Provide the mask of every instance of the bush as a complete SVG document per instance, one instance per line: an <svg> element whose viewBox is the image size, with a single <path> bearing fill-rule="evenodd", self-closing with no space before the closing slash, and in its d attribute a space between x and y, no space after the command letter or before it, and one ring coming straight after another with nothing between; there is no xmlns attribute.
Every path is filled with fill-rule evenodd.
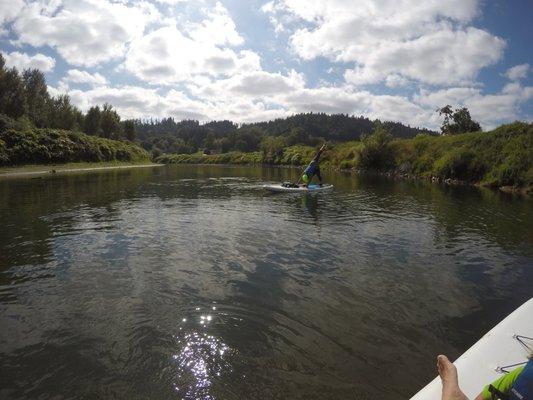
<svg viewBox="0 0 533 400"><path fill-rule="evenodd" d="M7 165L37 163L61 163L83 161L89 162L100 161L144 161L149 159L148 153L140 147L129 142L123 142L91 136L78 132L47 129L37 129L33 128L25 131L10 129L0 132L0 164Z"/></svg>
<svg viewBox="0 0 533 400"><path fill-rule="evenodd" d="M475 156L473 152L463 148L459 148L447 153L439 159L435 161L433 169L433 174L441 178L449 178L466 180L469 176L471 164Z"/></svg>
<svg viewBox="0 0 533 400"><path fill-rule="evenodd" d="M490 186L504 186L509 185L518 186L522 186L528 182L532 184L531 173L533 172L533 168L530 161L524 157L525 153L515 153L506 158L503 163L494 167L486 176L484 183Z"/></svg>
<svg viewBox="0 0 533 400"><path fill-rule="evenodd" d="M14 129L15 127L15 121L11 118L4 114L0 114L0 132L3 132L10 129Z"/></svg>
<svg viewBox="0 0 533 400"><path fill-rule="evenodd" d="M391 146L392 136L389 132L379 127L373 134L362 139L362 145L359 150L359 154L357 162L359 168L367 170L388 170L394 167L395 161L393 147Z"/></svg>
<svg viewBox="0 0 533 400"><path fill-rule="evenodd" d="M279 163L283 155L286 144L285 138L281 136L267 136L260 142L260 148L263 155L263 162L268 163L274 164Z"/></svg>
<svg viewBox="0 0 533 400"><path fill-rule="evenodd" d="M2 140L0 138L0 165L2 164L6 164L9 160L9 156L8 158L6 143Z"/></svg>
<svg viewBox="0 0 533 400"><path fill-rule="evenodd" d="M340 168L343 169L351 169L355 167L356 165L356 161L354 160L342 160L339 165Z"/></svg>

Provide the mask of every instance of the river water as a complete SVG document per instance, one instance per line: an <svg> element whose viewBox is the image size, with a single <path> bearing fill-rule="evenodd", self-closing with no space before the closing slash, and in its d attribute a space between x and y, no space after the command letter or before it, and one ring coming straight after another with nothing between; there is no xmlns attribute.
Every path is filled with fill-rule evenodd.
<svg viewBox="0 0 533 400"><path fill-rule="evenodd" d="M485 190L339 174L325 174L336 189L328 194L266 194L261 183L295 179L297 171L289 169L205 166L171 166L53 176L41 179L7 179L0 182L0 398L5 399L332 399L407 399L435 376L435 356L441 352L455 358L502 318L533 295L533 201Z"/></svg>

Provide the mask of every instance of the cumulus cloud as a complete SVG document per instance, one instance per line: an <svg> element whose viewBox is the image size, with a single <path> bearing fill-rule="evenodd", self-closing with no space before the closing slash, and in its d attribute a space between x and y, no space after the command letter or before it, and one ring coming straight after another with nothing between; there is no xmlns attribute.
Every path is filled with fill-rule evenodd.
<svg viewBox="0 0 533 400"><path fill-rule="evenodd" d="M393 88L400 87L408 85L409 81L407 79L400 75L396 74L391 74L386 77L385 81L385 85L388 87Z"/></svg>
<svg viewBox="0 0 533 400"><path fill-rule="evenodd" d="M24 6L24 0L0 0L0 28L2 24L11 22L20 12Z"/></svg>
<svg viewBox="0 0 533 400"><path fill-rule="evenodd" d="M222 76L231 74L237 71L255 70L259 68L259 55L249 50L236 51L230 48L223 48L216 46L209 42L197 42L186 36L174 26L169 26L158 29L132 42L124 64L125 68L141 79L151 83L167 84L179 82L190 79L194 75L206 74L213 76Z"/></svg>
<svg viewBox="0 0 533 400"><path fill-rule="evenodd" d="M383 44L374 49L371 54L360 57L361 67L346 71L345 76L346 80L355 84L377 83L392 74L398 75L431 84L444 85L469 82L474 80L479 69L494 63L500 58L504 47L504 42L482 30L474 28L469 28L464 31L454 31L450 29L445 29L408 41L396 43L392 42Z"/></svg>
<svg viewBox="0 0 533 400"><path fill-rule="evenodd" d="M392 74L431 84L444 85L468 82L474 79L480 69L499 60L505 47L505 41L483 30L464 26L478 14L478 0L454 0L443 2L422 2L415 0L405 0L400 3L392 0L369 0L356 2L347 0L277 0L263 10L278 16L283 13L289 13L305 21L305 27L296 30L290 37L291 47L297 55L307 60L323 56L335 62L353 62L356 66L345 73L346 80L354 84L366 84L379 83Z"/></svg>
<svg viewBox="0 0 533 400"><path fill-rule="evenodd" d="M260 58L255 52L248 50L236 50L235 47L240 45L244 42L227 11L220 3L216 3L214 8L206 12L206 17L200 22L187 24L187 29L181 30L174 25L162 27L132 41L124 65L126 69L141 79L154 84L171 84L193 79L196 75L206 75L214 77L224 77L239 73L260 69Z"/></svg>
<svg viewBox="0 0 533 400"><path fill-rule="evenodd" d="M227 79L222 79L206 84L202 81L197 84L189 84L188 87L192 94L196 97L211 101L218 101L222 100L229 103L238 98L248 99L246 101L252 101L275 102L278 98L283 97L287 93L304 88L305 82L303 75L292 70L286 75L279 73L271 73L259 70L237 74Z"/></svg>
<svg viewBox="0 0 533 400"><path fill-rule="evenodd" d="M189 0L154 0L158 3L172 5L174 5L188 1Z"/></svg>
<svg viewBox="0 0 533 400"><path fill-rule="evenodd" d="M12 28L13 32L17 37L16 43L38 47L47 45L53 47L69 63L75 65L91 66L120 57L125 53L127 43L142 35L147 24L159 17L157 10L153 5L145 2L134 3L130 5L102 0L66 0L47 3L35 2L29 2L18 12Z"/></svg>
<svg viewBox="0 0 533 400"><path fill-rule="evenodd" d="M28 68L41 70L43 72L49 72L53 70L55 65L55 59L40 53L38 53L32 56L28 55L28 54L15 51L16 52L6 53L5 55L6 65L10 67L14 67L21 71Z"/></svg>
<svg viewBox="0 0 533 400"><path fill-rule="evenodd" d="M241 35L237 32L235 24L225 7L218 1L213 8L206 10L206 18L202 21L198 23L193 23L189 24L188 29L191 39L200 43L211 43L217 45L229 45L234 46L242 44L244 40Z"/></svg>
<svg viewBox="0 0 533 400"><path fill-rule="evenodd" d="M526 78L530 70L530 65L526 63L527 64L520 64L508 69L504 75L509 79L513 81L517 81Z"/></svg>
<svg viewBox="0 0 533 400"><path fill-rule="evenodd" d="M76 69L70 69L62 80L67 83L77 83L93 85L93 86L100 85L104 85L108 82L105 77L98 73L91 74L89 72Z"/></svg>

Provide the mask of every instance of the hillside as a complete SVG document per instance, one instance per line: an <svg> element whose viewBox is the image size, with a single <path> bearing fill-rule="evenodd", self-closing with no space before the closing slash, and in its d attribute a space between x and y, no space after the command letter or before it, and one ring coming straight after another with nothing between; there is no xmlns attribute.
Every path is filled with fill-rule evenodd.
<svg viewBox="0 0 533 400"><path fill-rule="evenodd" d="M338 142L357 140L363 135L371 134L378 126L382 126L390 131L395 138L411 138L421 133L435 134L425 129L415 128L396 122L382 122L378 120L371 120L365 117L355 117L342 114L306 113L294 115L286 118L269 121L238 125L231 121L214 121L204 124L194 120L175 121L171 118L167 118L157 121L135 121L135 129L143 147L157 156L162 153L180 153L191 154L204 149L214 152L220 152L224 153L232 151L250 152L259 150L261 143L266 136L282 137L288 145L300 144L307 145L315 145L323 140Z"/></svg>

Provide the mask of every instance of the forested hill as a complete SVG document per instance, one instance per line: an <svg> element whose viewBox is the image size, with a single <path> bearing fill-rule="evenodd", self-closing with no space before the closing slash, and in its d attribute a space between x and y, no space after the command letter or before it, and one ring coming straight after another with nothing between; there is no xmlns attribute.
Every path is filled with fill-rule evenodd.
<svg viewBox="0 0 533 400"><path fill-rule="evenodd" d="M280 137L287 145L299 144L314 145L325 140L336 142L341 142L358 139L363 135L372 134L378 124L384 127L396 138L411 138L420 133L434 133L424 129L415 128L396 122L383 122L362 117L356 117L343 114L330 115L322 113L306 113L269 121L239 125L230 121L214 121L204 124L194 120L185 120L177 122L170 118L154 121L135 121L135 130L144 147L154 153L193 153L200 149L205 149L223 152L234 150L243 151L258 151L261 141L268 136Z"/></svg>
<svg viewBox="0 0 533 400"><path fill-rule="evenodd" d="M382 123L379 119L374 121L362 116L356 117L343 114L335 114L331 115L323 113L301 113L285 118L276 119L271 121L255 123L243 126L244 128L249 127L257 127L261 129L269 135L280 136L290 136L294 129L302 129L304 134L313 138L320 138L339 142L359 139L362 134L372 134L377 123L380 123L391 132L394 137L401 138L411 138L420 133L432 133L425 129L415 128L396 122L387 121Z"/></svg>

